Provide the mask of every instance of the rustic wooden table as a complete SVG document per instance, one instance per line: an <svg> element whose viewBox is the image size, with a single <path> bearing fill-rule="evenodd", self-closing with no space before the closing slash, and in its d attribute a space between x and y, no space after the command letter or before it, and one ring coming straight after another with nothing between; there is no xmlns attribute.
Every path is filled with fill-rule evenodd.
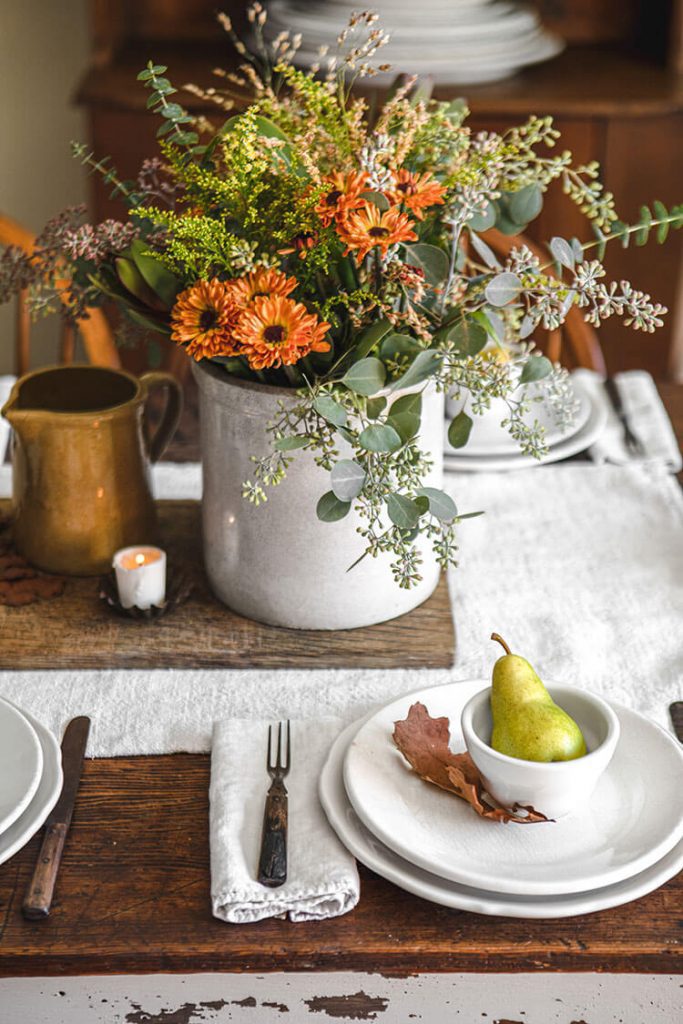
<svg viewBox="0 0 683 1024"><path fill-rule="evenodd" d="M143 1024L191 1024L195 1021L272 1021L287 1011L290 1024L312 1019L310 1015L405 1024L410 1017L434 1022L487 1020L501 1024L581 1024L671 1024L680 1017L682 875L635 903L609 911L569 919L524 921L479 916L438 907L410 895L362 868L362 900L355 911L335 920L306 925L275 919L255 925L229 926L212 918L209 903L208 800L209 757L196 754L97 760L87 762L51 916L42 922L24 922L19 907L35 861L38 838L0 869L0 979L0 1008L0 1024L25 1020ZM661 390L681 440L683 436L683 387L663 385ZM16 1008L31 1004L44 1015L21 1016Z"/></svg>

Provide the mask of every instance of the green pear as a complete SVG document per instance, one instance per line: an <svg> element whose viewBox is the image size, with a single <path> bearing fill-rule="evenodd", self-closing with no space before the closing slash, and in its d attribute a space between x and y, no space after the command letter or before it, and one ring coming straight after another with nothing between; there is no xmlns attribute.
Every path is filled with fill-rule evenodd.
<svg viewBox="0 0 683 1024"><path fill-rule="evenodd" d="M511 757L538 762L566 761L584 756L588 751L580 728L572 718L554 702L540 678L527 660L511 652L504 640L494 632L490 638L502 644L506 653L498 659L494 667L490 702L493 722L491 745L496 751Z"/></svg>

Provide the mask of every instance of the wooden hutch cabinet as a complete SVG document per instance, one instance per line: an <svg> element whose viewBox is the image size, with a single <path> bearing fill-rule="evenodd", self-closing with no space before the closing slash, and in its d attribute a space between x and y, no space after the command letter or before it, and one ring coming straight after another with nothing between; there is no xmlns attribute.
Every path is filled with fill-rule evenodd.
<svg viewBox="0 0 683 1024"><path fill-rule="evenodd" d="M598 158L623 220L636 218L642 203L658 199L669 205L683 199L683 26L680 4L674 0L538 0L543 20L567 39L568 47L559 57L500 82L468 88L437 88L437 97L465 96L472 113L470 124L476 128L500 129L523 120L531 113L552 114L563 136L563 143L580 161ZM149 58L168 65L171 79L178 86L188 82L210 84L211 68L235 62L230 42L214 20L214 0L91 0L93 60L83 79L76 99L88 112L92 145L99 156L110 155L123 176L133 176L144 156L153 151L156 124L145 108L147 94L136 80L136 74ZM671 309L664 328L650 337L607 322L601 329L600 336L610 371L644 366L661 380L677 364L683 373L683 314L676 299L683 291L681 273L681 231L660 248L653 241L645 248L622 250L616 242L608 251L607 268L613 278L629 278ZM542 215L533 226L533 236L542 240L556 234L588 238L586 223L557 187L549 192ZM93 178L93 207L97 217L117 212L101 182ZM223 6L238 23L247 4L235 0ZM200 109L194 96L181 94L180 100L193 111Z"/></svg>

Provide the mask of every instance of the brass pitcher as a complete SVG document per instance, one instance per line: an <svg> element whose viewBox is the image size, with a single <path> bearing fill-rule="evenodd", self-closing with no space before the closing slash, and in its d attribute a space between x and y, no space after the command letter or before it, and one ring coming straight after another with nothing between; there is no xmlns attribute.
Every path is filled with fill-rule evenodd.
<svg viewBox="0 0 683 1024"><path fill-rule="evenodd" d="M130 545L156 542L157 526L155 509L150 487L150 463L159 459L176 429L182 406L182 392L174 377L164 372L149 372L138 378L122 371L86 365L49 367L27 374L16 383L2 412L14 430L13 463L14 536L18 549L31 564L50 572L72 575L93 575L109 571L114 551ZM156 433L150 438L144 413L150 389L164 387L167 401Z"/></svg>

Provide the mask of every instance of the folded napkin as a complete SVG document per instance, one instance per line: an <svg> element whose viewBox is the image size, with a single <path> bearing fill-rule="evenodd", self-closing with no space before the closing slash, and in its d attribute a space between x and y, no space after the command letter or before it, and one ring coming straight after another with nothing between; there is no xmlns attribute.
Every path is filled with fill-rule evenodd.
<svg viewBox="0 0 683 1024"><path fill-rule="evenodd" d="M318 777L330 748L345 723L332 719L291 722L292 766L285 780L289 796L288 878L284 885L273 890L256 882L265 799L270 782L266 769L268 722L232 719L215 723L213 735L210 795L211 899L214 916L232 923L247 923L285 914L294 922L336 917L353 909L360 896L360 883L354 858L342 845L329 825L318 798Z"/></svg>
<svg viewBox="0 0 683 1024"><path fill-rule="evenodd" d="M602 375L587 369L578 369L571 375L585 386L594 401L604 406L608 416L606 427L598 439L589 449L590 458L597 463L609 462L619 464L635 462L664 464L670 472L679 473L683 467L683 459L669 418L652 377L648 372L640 370L627 371L614 375L631 429L643 444L646 455L641 457L631 455L624 446L623 427L604 389Z"/></svg>

